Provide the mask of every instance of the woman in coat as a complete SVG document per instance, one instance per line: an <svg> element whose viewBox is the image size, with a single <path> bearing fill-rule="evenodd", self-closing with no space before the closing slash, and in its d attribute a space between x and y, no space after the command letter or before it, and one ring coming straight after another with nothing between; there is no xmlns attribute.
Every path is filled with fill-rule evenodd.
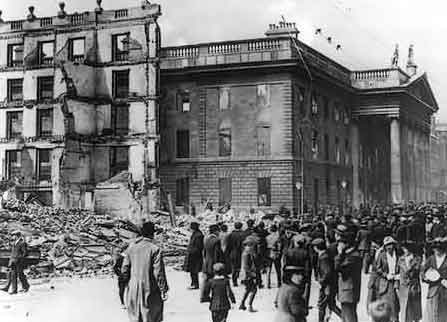
<svg viewBox="0 0 447 322"><path fill-rule="evenodd" d="M378 299L387 301L391 305L392 311L391 318L391 322L397 322L399 319L399 300L397 294L397 290L399 285L398 258L396 250L396 241L390 236L384 237L384 250L377 255L375 266L376 277L375 290Z"/></svg>
<svg viewBox="0 0 447 322"><path fill-rule="evenodd" d="M398 262L400 277L399 289L398 291L400 307L400 322L416 322L420 321L422 317L421 298L421 291L420 272L422 260L417 254L416 243L407 243L402 245L402 249L403 253Z"/></svg>
<svg viewBox="0 0 447 322"><path fill-rule="evenodd" d="M278 310L274 322L305 322L308 310L304 293L305 287L304 267L286 266L284 269L284 274L283 283L279 289L274 304Z"/></svg>
<svg viewBox="0 0 447 322"><path fill-rule="evenodd" d="M427 260L423 269L423 281L427 283L429 287L427 293L426 308L424 318L424 322L443 322L447 321L447 237L442 238L436 238L433 242L432 249L433 247L433 254Z"/></svg>

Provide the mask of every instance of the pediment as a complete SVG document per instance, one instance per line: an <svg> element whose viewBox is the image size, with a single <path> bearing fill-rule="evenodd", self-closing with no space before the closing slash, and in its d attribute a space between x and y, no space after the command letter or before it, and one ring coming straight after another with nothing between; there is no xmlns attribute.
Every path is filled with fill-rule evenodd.
<svg viewBox="0 0 447 322"><path fill-rule="evenodd" d="M408 93L429 106L431 106L434 111L437 111L439 107L427 77L425 73L424 74L410 82L407 88Z"/></svg>

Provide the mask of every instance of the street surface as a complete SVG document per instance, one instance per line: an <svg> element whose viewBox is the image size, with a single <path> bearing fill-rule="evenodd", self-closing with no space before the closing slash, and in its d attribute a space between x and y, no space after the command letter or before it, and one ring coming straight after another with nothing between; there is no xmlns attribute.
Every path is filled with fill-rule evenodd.
<svg viewBox="0 0 447 322"><path fill-rule="evenodd" d="M119 301L116 280L109 277L93 277L89 278L58 279L38 285L32 285L29 292L13 296L0 291L0 322L7 322L127 322L127 312L121 308ZM187 290L189 283L189 277L186 273L168 269L168 280L170 288L169 297L165 309L165 322L188 322L211 321L208 304L199 304L199 292ZM237 310L237 306L230 312L228 321L259 322L273 321L275 314L273 303L277 288L269 289L263 289L259 291L254 304L257 313L250 313ZM359 307L360 322L369 322L365 307L367 276L364 275L362 285L362 301ZM314 283L311 294L311 305L315 307L309 312L308 321L317 321L317 313L316 305L318 293L318 287ZM242 295L243 287L234 289L238 302ZM339 321L334 315L331 321L337 322ZM425 297L425 285L422 292Z"/></svg>

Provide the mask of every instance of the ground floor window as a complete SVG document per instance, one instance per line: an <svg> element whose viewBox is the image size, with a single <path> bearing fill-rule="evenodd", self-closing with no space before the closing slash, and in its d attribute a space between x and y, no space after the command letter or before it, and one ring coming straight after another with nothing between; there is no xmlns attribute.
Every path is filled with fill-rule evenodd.
<svg viewBox="0 0 447 322"><path fill-rule="evenodd" d="M271 178L259 178L257 179L258 191L258 206L271 206Z"/></svg>
<svg viewBox="0 0 447 322"><path fill-rule="evenodd" d="M230 178L219 178L219 206L222 206L227 203L231 203L232 197L232 179Z"/></svg>

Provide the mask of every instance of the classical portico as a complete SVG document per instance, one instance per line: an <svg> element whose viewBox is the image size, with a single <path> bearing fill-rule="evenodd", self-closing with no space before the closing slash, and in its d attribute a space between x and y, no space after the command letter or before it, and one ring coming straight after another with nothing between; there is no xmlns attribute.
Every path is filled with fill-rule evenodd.
<svg viewBox="0 0 447 322"><path fill-rule="evenodd" d="M429 146L431 119L432 114L436 112L438 107L425 74L418 75L413 64L410 69L405 72L399 68L395 67L387 69L353 72L351 79L353 85L358 91L354 102L353 111L354 123L352 132L353 184L353 205L358 206L362 203L386 202L391 203L404 203L410 201L428 201L430 197L430 171Z"/></svg>

